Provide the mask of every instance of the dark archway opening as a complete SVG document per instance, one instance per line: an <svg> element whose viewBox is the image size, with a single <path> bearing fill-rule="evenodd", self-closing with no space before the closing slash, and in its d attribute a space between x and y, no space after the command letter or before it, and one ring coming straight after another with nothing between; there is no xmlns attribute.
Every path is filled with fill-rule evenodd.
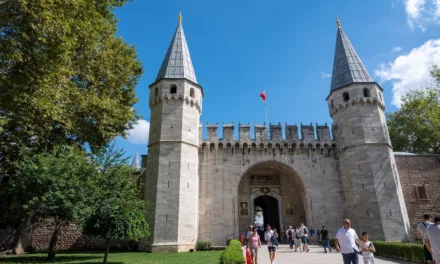
<svg viewBox="0 0 440 264"><path fill-rule="evenodd" d="M275 228L280 235L280 229L279 208L278 201L276 198L266 195L265 195L257 197L254 201L254 208L260 207L262 211L262 212L259 213L262 214L263 219L264 223L264 227L268 224L270 225L273 230ZM260 234L260 237L263 238L262 234Z"/></svg>

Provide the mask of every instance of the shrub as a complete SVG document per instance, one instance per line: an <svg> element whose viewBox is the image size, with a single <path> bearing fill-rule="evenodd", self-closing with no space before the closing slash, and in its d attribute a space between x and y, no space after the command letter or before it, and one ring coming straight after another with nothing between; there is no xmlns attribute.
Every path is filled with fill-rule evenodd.
<svg viewBox="0 0 440 264"><path fill-rule="evenodd" d="M375 255L397 259L414 262L424 262L423 246L422 244L412 243L391 242L379 241L373 241L374 246L375 244L376 251Z"/></svg>
<svg viewBox="0 0 440 264"><path fill-rule="evenodd" d="M199 251L206 251L211 249L212 243L209 241L197 241L196 246L196 250Z"/></svg>
<svg viewBox="0 0 440 264"><path fill-rule="evenodd" d="M241 251L242 249L241 242L237 240L231 240L228 246L228 248L230 247L236 250L240 250Z"/></svg>
<svg viewBox="0 0 440 264"><path fill-rule="evenodd" d="M243 254L240 241L236 240L231 240L228 246L222 254L221 257L221 264L245 264L246 262L243 256Z"/></svg>

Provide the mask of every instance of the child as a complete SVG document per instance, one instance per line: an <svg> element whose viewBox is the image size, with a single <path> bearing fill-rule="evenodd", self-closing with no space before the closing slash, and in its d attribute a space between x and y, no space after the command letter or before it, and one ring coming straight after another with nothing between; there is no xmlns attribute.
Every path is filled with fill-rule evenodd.
<svg viewBox="0 0 440 264"><path fill-rule="evenodd" d="M364 264L374 264L374 256L375 248L372 242L369 241L369 236L367 232L363 232L362 235L363 241L364 246L369 250L367 251L366 251L361 248L360 250L362 253Z"/></svg>

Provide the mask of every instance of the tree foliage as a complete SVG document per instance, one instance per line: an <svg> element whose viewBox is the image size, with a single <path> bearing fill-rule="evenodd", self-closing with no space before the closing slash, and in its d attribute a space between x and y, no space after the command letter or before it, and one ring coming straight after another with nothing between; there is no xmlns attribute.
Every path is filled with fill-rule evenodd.
<svg viewBox="0 0 440 264"><path fill-rule="evenodd" d="M126 131L131 128L137 116L132 107L137 102L135 87L143 70L134 48L117 36L117 23L112 9L124 5L128 0L0 0L0 132L0 170L13 174L25 148L36 152L50 151L57 145L82 145L87 142L94 150L105 145L118 135L124 136ZM13 15L8 13L13 9Z"/></svg>
<svg viewBox="0 0 440 264"><path fill-rule="evenodd" d="M113 144L95 154L94 159L99 169L100 174L98 182L94 191L94 199L92 212L84 224L84 231L91 235L99 235L106 239L107 245L103 263L107 263L108 252L111 240L118 239L127 239L138 240L149 235L148 226L145 218L146 204L140 197L136 184L132 178L134 169L127 165L127 160L123 158L123 154L121 150L114 148Z"/></svg>
<svg viewBox="0 0 440 264"><path fill-rule="evenodd" d="M4 213L0 216L3 226L9 226L13 228L18 228L20 224L27 222L31 224L39 224L48 221L55 227L50 244L48 259L52 260L55 256L55 251L57 239L62 227L71 222L79 222L91 213L90 207L93 187L98 173L95 166L83 151L77 150L62 149L58 151L48 154L28 155L21 164L19 175L9 178L8 182L2 186L3 193L1 193L2 197L8 197L10 203L4 203Z"/></svg>
<svg viewBox="0 0 440 264"><path fill-rule="evenodd" d="M397 112L387 114L387 121L389 128L389 132L393 147L395 151L402 151L423 154L440 154L440 71L438 67L434 66L431 74L435 81L434 86L424 89L411 91L404 96L403 95L401 108Z"/></svg>

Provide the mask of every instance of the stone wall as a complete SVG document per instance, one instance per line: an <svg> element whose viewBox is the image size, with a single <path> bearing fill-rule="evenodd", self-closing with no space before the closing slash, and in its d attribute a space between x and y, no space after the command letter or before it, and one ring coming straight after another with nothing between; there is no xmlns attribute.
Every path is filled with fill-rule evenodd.
<svg viewBox="0 0 440 264"><path fill-rule="evenodd" d="M70 224L64 227L63 227L58 238L57 245L57 250L61 251L80 250L101 250L105 249L105 241L102 237L94 236L89 236L83 235L80 228L74 224ZM50 223L43 223L33 228L33 229L29 234L29 242L25 242L23 245L28 252L43 252L48 250L51 237L55 227ZM134 241L126 240L116 240L111 242L110 249L126 250L131 251L137 249L138 243ZM0 236L1 242L9 237L14 233L10 230L0 230ZM0 245L0 248L3 247L9 248L14 245L8 242L8 245L4 244Z"/></svg>
<svg viewBox="0 0 440 264"><path fill-rule="evenodd" d="M423 214L427 213L434 214L440 214L440 155L403 155L395 154L395 158L403 191L412 233L415 239L417 237L417 233L416 229L417 223L423 220ZM424 194L418 192L417 187L425 187L427 199L421 199L420 195Z"/></svg>

